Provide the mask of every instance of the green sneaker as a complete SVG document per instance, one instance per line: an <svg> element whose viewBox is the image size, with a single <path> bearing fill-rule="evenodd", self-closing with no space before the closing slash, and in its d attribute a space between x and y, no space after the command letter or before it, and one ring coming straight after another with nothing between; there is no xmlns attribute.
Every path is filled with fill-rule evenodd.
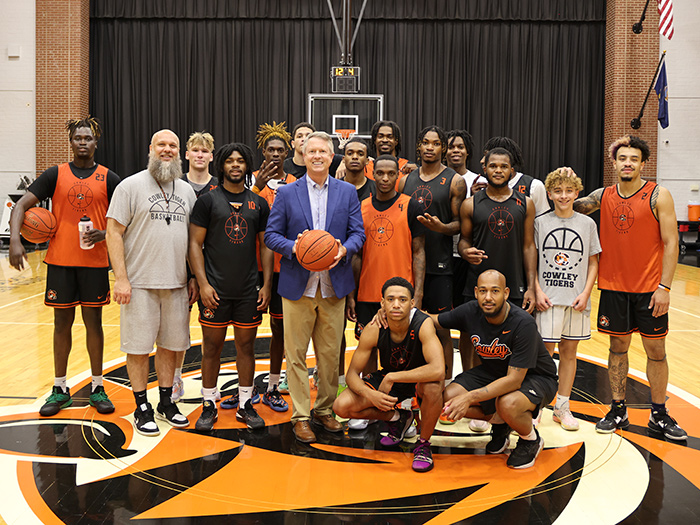
<svg viewBox="0 0 700 525"><path fill-rule="evenodd" d="M96 387L89 397L89 404L97 409L98 413L103 414L107 414L112 413L116 410L114 406L108 397L102 385Z"/></svg>
<svg viewBox="0 0 700 525"><path fill-rule="evenodd" d="M45 416L46 417L55 415L62 409L68 407L72 404L72 400L69 389L67 387L65 394L60 387L54 386L50 395L46 400L45 404L41 407L39 412L41 416Z"/></svg>
<svg viewBox="0 0 700 525"><path fill-rule="evenodd" d="M289 394L289 390L286 376L278 385L278 386L277 390L282 394Z"/></svg>

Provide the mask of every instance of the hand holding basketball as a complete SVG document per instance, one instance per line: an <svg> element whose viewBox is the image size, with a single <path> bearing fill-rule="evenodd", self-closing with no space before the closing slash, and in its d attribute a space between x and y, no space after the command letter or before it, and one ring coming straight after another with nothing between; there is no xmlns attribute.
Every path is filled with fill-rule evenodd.
<svg viewBox="0 0 700 525"><path fill-rule="evenodd" d="M310 271L323 271L329 269L337 264L342 256L336 257L342 253L340 243L329 233L323 230L307 230L298 237L295 246L295 251L297 259L304 268Z"/></svg>
<svg viewBox="0 0 700 525"><path fill-rule="evenodd" d="M39 207L32 207L25 211L24 218L20 231L21 235L28 241L33 243L40 244L48 241L53 235L57 228L57 222L56 218L49 210Z"/></svg>

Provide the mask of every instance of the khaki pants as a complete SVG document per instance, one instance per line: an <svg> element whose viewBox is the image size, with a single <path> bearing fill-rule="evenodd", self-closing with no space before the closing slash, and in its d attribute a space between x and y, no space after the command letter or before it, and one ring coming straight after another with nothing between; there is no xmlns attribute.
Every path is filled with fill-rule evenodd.
<svg viewBox="0 0 700 525"><path fill-rule="evenodd" d="M283 297L284 334L285 354L287 362L287 379L293 407L292 422L310 419L310 387L306 357L309 341L313 340L318 366L318 391L313 411L318 415L326 415L332 413L332 405L337 396L339 355L344 323L345 305L345 298L321 298L320 286L315 298L302 297L294 302Z"/></svg>

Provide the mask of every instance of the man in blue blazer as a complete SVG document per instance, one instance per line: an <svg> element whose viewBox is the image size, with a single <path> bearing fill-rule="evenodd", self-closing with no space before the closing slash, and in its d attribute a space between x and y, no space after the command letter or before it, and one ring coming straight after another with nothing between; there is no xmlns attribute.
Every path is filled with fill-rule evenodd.
<svg viewBox="0 0 700 525"><path fill-rule="evenodd" d="M345 315L345 298L355 287L351 262L352 256L360 250L365 239L361 210L354 186L329 176L329 168L333 159L333 145L331 136L322 132L313 132L305 141L303 150L307 173L296 182L279 188L267 224L265 243L271 250L282 254L278 292L283 300L284 332L288 384L293 406L292 424L296 439L306 443L317 441L310 422L333 432L342 431L342 426L332 415L332 406L337 394L338 378L338 362ZM303 268L296 259L296 247L300 234L311 229L325 230L335 237L340 249L334 264L328 271L311 272ZM307 347L313 338L318 370L318 390L312 418L310 407L310 389L306 359Z"/></svg>

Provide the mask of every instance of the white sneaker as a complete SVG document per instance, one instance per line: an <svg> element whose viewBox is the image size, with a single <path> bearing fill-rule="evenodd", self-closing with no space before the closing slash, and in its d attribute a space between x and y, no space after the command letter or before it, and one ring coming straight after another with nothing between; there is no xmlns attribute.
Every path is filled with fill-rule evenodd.
<svg viewBox="0 0 700 525"><path fill-rule="evenodd" d="M482 433L489 430L489 422L487 421L475 419L471 419L468 424L470 431Z"/></svg>
<svg viewBox="0 0 700 525"><path fill-rule="evenodd" d="M176 377L173 382L171 398L172 402L175 403L182 399L184 396L185 392L183 379L180 377Z"/></svg>
<svg viewBox="0 0 700 525"><path fill-rule="evenodd" d="M368 427L369 423L369 419L350 419L348 422L348 430L364 430Z"/></svg>
<svg viewBox="0 0 700 525"><path fill-rule="evenodd" d="M561 427L568 431L575 431L579 429L579 423L572 414L568 404L566 404L559 409L555 408L553 412L553 420L558 423L560 423Z"/></svg>
<svg viewBox="0 0 700 525"><path fill-rule="evenodd" d="M404 435L404 438L411 438L415 437L418 433L417 425L415 419L411 425Z"/></svg>

